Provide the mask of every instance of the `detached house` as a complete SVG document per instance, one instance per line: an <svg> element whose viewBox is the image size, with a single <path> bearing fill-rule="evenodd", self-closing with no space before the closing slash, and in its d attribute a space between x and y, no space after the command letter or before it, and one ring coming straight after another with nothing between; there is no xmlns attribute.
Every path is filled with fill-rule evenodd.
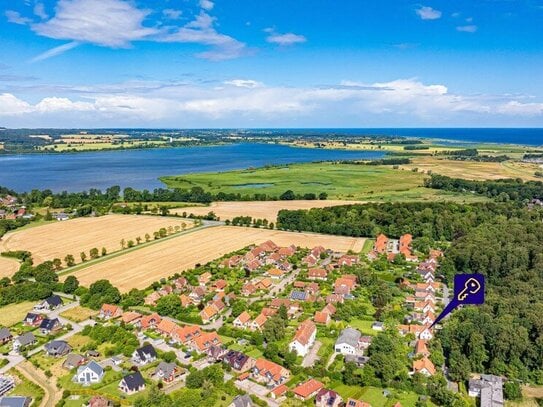
<svg viewBox="0 0 543 407"><path fill-rule="evenodd" d="M230 350L222 357L222 362L230 366L234 371L238 373L242 373L248 370L253 368L255 361L250 357L240 352L236 351Z"/></svg>
<svg viewBox="0 0 543 407"><path fill-rule="evenodd" d="M99 383L102 379L104 375L104 371L102 367L97 363L92 361L87 364L78 368L77 372L73 378L73 381L86 386L96 383Z"/></svg>
<svg viewBox="0 0 543 407"><path fill-rule="evenodd" d="M34 305L34 309L39 310L44 310L49 311L57 308L61 306L62 304L62 299L57 295L52 295L44 300L40 303L35 306Z"/></svg>
<svg viewBox="0 0 543 407"><path fill-rule="evenodd" d="M16 338L13 342L13 351L17 351L22 348L32 345L36 343L36 339L33 333L32 332L28 332L23 334Z"/></svg>
<svg viewBox="0 0 543 407"><path fill-rule="evenodd" d="M41 314L32 313L28 313L23 321L24 325L29 326L39 326L44 318L45 317Z"/></svg>
<svg viewBox="0 0 543 407"><path fill-rule="evenodd" d="M292 389L295 397L303 401L305 401L317 395L321 389L325 388L324 387L323 383L320 382L314 379L310 379L305 382Z"/></svg>
<svg viewBox="0 0 543 407"><path fill-rule="evenodd" d="M71 349L70 345L66 342L61 340L54 340L44 345L45 352L50 356L58 357L67 355L71 350Z"/></svg>
<svg viewBox="0 0 543 407"><path fill-rule="evenodd" d="M298 355L305 356L313 345L315 341L316 335L316 325L310 320L306 320L300 324L297 330L293 340L289 345L290 351L295 351Z"/></svg>
<svg viewBox="0 0 543 407"><path fill-rule="evenodd" d="M121 308L119 306L111 304L103 304L100 310L99 317L106 320L117 318L121 316L122 316L123 312Z"/></svg>
<svg viewBox="0 0 543 407"><path fill-rule="evenodd" d="M5 344L11 341L13 337L9 329L4 327L5 328L0 328L0 344Z"/></svg>
<svg viewBox="0 0 543 407"><path fill-rule="evenodd" d="M200 286L204 286L208 284L210 281L212 277L211 273L209 272L205 272L198 277L198 281L200 285Z"/></svg>
<svg viewBox="0 0 543 407"><path fill-rule="evenodd" d="M168 383L173 381L179 372L178 366L174 363L168 363L163 361L159 363L159 364L155 370L153 375L157 378L162 380Z"/></svg>
<svg viewBox="0 0 543 407"><path fill-rule="evenodd" d="M139 371L134 373L133 373L126 376L120 381L119 386L119 390L127 394L133 394L145 389L146 385L143 377Z"/></svg>
<svg viewBox="0 0 543 407"><path fill-rule="evenodd" d="M132 355L132 359L136 364L143 365L150 363L156 360L157 356L156 351L152 345L149 344L137 349L136 349Z"/></svg>
<svg viewBox="0 0 543 407"><path fill-rule="evenodd" d="M413 361L413 373L420 373L426 376L433 376L436 372L436 370L434 364L426 357L421 358L423 359Z"/></svg>
<svg viewBox="0 0 543 407"><path fill-rule="evenodd" d="M318 407L338 407L342 404L343 400L341 396L337 392L324 388L319 391L315 397L315 405Z"/></svg>
<svg viewBox="0 0 543 407"><path fill-rule="evenodd" d="M250 314L248 312L244 311L233 321L233 326L239 329L244 329L248 328L251 318Z"/></svg>
<svg viewBox="0 0 543 407"><path fill-rule="evenodd" d="M39 328L41 333L45 335L49 335L53 332L60 330L62 328L62 324L60 322L58 318L49 319L47 318L42 320L40 325Z"/></svg>
<svg viewBox="0 0 543 407"><path fill-rule="evenodd" d="M342 330L335 344L334 351L343 355L358 355L362 353L361 339L362 335L358 330L351 328L347 328Z"/></svg>

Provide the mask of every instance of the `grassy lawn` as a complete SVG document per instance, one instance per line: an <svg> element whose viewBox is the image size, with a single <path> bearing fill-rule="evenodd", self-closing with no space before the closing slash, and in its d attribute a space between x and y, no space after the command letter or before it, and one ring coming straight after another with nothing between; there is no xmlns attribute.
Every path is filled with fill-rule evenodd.
<svg viewBox="0 0 543 407"><path fill-rule="evenodd" d="M0 308L0 326L5 326L9 327L16 324L24 319L27 313L31 311L36 303L27 301L28 302L22 302L17 304L13 304Z"/></svg>
<svg viewBox="0 0 543 407"><path fill-rule="evenodd" d="M80 407L87 404L91 397L92 396L74 395L66 399L64 405L66 407Z"/></svg>
<svg viewBox="0 0 543 407"><path fill-rule="evenodd" d="M88 319L98 314L98 311L93 310L82 306L78 306L61 313L60 315L65 318L77 323Z"/></svg>
<svg viewBox="0 0 543 407"><path fill-rule="evenodd" d="M335 383L330 387L341 395L344 399L353 398L367 402L374 406L393 406L398 400L402 405L404 407L414 407L418 399L418 394L411 392L400 392L390 391L394 395L391 397L385 397L383 394L383 389L374 387L370 387L350 386L339 383Z"/></svg>
<svg viewBox="0 0 543 407"><path fill-rule="evenodd" d="M425 200L448 199L458 201L467 201L480 200L481 198L468 195L445 193L441 191L423 188L424 174L407 170L396 170L391 167L324 163L311 163L309 164L296 164L285 166L212 173L203 173L164 177L160 178L168 187L184 189L199 186L212 193L222 192L247 194L266 193L270 195L277 196L290 189L299 194L327 192L329 199L351 199L377 201Z"/></svg>
<svg viewBox="0 0 543 407"><path fill-rule="evenodd" d="M363 335L370 335L372 336L377 335L378 331L373 330L372 327L373 321L361 320L357 319L353 319L347 324L354 328L359 330Z"/></svg>
<svg viewBox="0 0 543 407"><path fill-rule="evenodd" d="M78 334L75 334L67 340L67 341L72 348L73 353L74 352L80 352L81 348L86 345L91 341L90 337Z"/></svg>

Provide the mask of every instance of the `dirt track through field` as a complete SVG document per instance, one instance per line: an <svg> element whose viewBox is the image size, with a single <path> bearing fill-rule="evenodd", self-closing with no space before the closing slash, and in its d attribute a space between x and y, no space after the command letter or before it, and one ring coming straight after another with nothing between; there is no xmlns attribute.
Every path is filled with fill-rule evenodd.
<svg viewBox="0 0 543 407"><path fill-rule="evenodd" d="M100 279L108 279L123 292L128 291L133 288L145 288L157 280L194 267L198 263L202 264L254 243L258 244L270 239L280 246L294 245L310 248L319 245L342 252L350 250L358 252L362 249L365 239L305 233L298 233L250 228L219 226L196 231L128 253L77 271L73 273L84 286L88 286L93 282Z"/></svg>
<svg viewBox="0 0 543 407"><path fill-rule="evenodd" d="M56 258L64 259L67 254L72 254L77 262L81 262L80 253L85 252L88 258L90 249L97 247L100 252L103 246L110 253L121 249L120 243L123 238L127 242L132 239L134 243L139 236L144 243L146 232L153 238L153 233L161 228L180 226L184 222L188 227L192 227L192 222L168 217L128 215L109 215L101 217L79 218L45 225L12 232L6 235L0 243L0 251L17 250L26 250L31 252L35 264Z"/></svg>
<svg viewBox="0 0 543 407"><path fill-rule="evenodd" d="M293 201L260 201L238 202L213 202L210 206L204 207L187 207L170 210L171 213L175 213L182 214L183 212L200 216L206 215L212 211L223 220L231 219L237 216L250 216L256 219L266 219L271 222L276 222L279 210L284 209L290 209L288 210L317 208L364 203L359 201L329 200L295 200Z"/></svg>

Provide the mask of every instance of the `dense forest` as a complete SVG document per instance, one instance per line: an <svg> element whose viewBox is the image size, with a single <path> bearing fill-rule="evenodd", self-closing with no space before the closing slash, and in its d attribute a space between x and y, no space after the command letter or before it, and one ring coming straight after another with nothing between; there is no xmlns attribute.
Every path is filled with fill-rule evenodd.
<svg viewBox="0 0 543 407"><path fill-rule="evenodd" d="M539 222L532 222L515 218L509 219L498 217L492 221L486 222L474 228L466 235L454 241L447 251L443 268L448 273L481 273L486 276L487 294L485 306L469 307L457 312L445 325L439 336L445 354L449 361L451 378L455 380L466 380L470 371L485 371L515 379L543 384L543 269L543 225Z"/></svg>
<svg viewBox="0 0 543 407"><path fill-rule="evenodd" d="M527 181L525 182L520 179L506 179L482 181L476 181L457 178L452 178L440 175L433 175L425 181L425 187L430 188L458 192L472 192L490 197L503 202L511 200L521 202L543 197L543 182L539 181Z"/></svg>
<svg viewBox="0 0 543 407"><path fill-rule="evenodd" d="M451 241L465 234L474 227L484 222L493 220L498 217L511 218L518 218L530 220L539 220L543 219L543 213L539 211L527 211L512 204L484 203L468 205L449 203L392 203L378 204L372 204L339 206L306 210L280 210L278 216L277 228L286 230L303 231L352 236L374 236L381 232L396 238L405 233L409 233L416 237L423 237L438 241Z"/></svg>

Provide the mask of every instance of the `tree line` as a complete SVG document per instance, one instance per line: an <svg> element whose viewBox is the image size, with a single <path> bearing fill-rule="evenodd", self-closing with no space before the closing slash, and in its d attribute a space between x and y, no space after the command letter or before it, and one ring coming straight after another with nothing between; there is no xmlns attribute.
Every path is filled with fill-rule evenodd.
<svg viewBox="0 0 543 407"><path fill-rule="evenodd" d="M472 192L502 201L517 201L521 202L543 197L543 182L539 181L524 181L521 179L502 179L496 180L476 181L450 177L439 175L433 175L425 181L424 186L428 188L459 192Z"/></svg>

